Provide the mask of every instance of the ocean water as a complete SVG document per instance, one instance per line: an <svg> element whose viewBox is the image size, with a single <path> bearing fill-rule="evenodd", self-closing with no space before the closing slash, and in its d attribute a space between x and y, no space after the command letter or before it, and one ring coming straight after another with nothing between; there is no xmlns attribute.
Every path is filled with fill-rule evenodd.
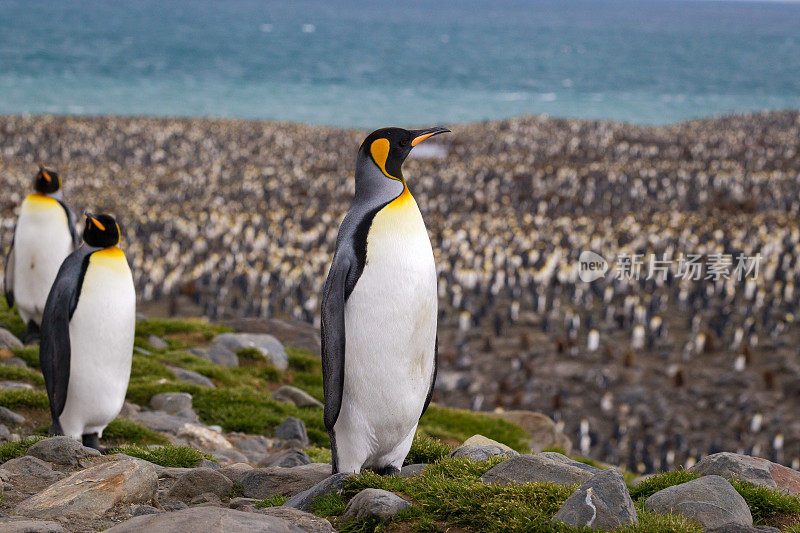
<svg viewBox="0 0 800 533"><path fill-rule="evenodd" d="M641 0L515 1L508 0L410 1L324 1L184 0L72 1L0 0L0 113L28 113L212 116L270 119L357 127L465 122L537 113L571 117L607 118L642 123L665 123L737 111L800 108L800 3Z"/></svg>

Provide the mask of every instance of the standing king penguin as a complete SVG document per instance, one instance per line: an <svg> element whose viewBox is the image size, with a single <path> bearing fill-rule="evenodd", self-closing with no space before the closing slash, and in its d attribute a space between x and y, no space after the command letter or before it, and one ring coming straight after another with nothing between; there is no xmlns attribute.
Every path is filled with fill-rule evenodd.
<svg viewBox="0 0 800 533"><path fill-rule="evenodd" d="M131 367L135 325L135 292L132 275L124 253L119 247L120 228L110 215L87 215L83 238L86 243L68 256L61 267L46 302L41 329L40 363L49 399L52 421L51 434L63 434L83 441L84 445L97 448L103 429L120 413L126 393Z"/></svg>
<svg viewBox="0 0 800 533"><path fill-rule="evenodd" d="M429 404L437 371L437 277L432 247L419 209L405 182L401 167L412 148L425 139L450 130L437 127L413 131L397 128L380 129L367 136L357 154L354 200L339 229L334 257L324 289L321 313L322 363L325 401L324 420L331 442L333 472L358 472L365 467L386 475L399 471L412 443L419 420Z"/></svg>
<svg viewBox="0 0 800 533"><path fill-rule="evenodd" d="M75 226L75 216L63 200L60 178L56 172L40 167L34 181L35 192L31 194L23 201L6 260L4 274L4 293L9 307L17 303L19 314L29 328L23 340L28 341L37 338L48 293L63 260L78 246L78 236Z"/></svg>

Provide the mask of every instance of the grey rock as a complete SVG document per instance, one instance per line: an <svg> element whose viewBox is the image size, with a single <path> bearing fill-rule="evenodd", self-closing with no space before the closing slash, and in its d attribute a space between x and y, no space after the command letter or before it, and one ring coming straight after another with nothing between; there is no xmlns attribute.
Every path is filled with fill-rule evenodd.
<svg viewBox="0 0 800 533"><path fill-rule="evenodd" d="M503 456L507 457L518 456L518 452L511 450L507 450L499 446L493 445L484 446L478 445L462 445L451 452L449 457L464 458L477 462L486 460L491 457L496 456Z"/></svg>
<svg viewBox="0 0 800 533"><path fill-rule="evenodd" d="M296 387L288 385L283 385L273 393L273 400L289 403L292 403L298 407L323 407L323 403L318 400L306 392Z"/></svg>
<svg viewBox="0 0 800 533"><path fill-rule="evenodd" d="M275 428L274 435L277 438L287 440L298 440L304 447L308 445L309 441L304 423L299 419L292 417L287 417L282 423Z"/></svg>
<svg viewBox="0 0 800 533"><path fill-rule="evenodd" d="M14 514L38 518L96 518L102 516L116 504L147 503L156 497L158 482L156 471L145 461L135 461L126 459L107 462L78 472L51 485L46 489L19 503L14 510Z"/></svg>
<svg viewBox="0 0 800 533"><path fill-rule="evenodd" d="M15 381L0 381L0 390L33 390L34 388L31 384L23 382Z"/></svg>
<svg viewBox="0 0 800 533"><path fill-rule="evenodd" d="M290 468L274 467L256 468L244 474L241 481L244 496L263 499L278 494L289 497L293 496L310 488L331 475L331 465L320 463L310 463L312 464Z"/></svg>
<svg viewBox="0 0 800 533"><path fill-rule="evenodd" d="M530 446L533 451L540 452L547 448L562 448L566 453L570 453L572 448L572 442L557 426L554 421L544 414L525 410L514 410L491 414L491 415L518 425L527 433L530 439Z"/></svg>
<svg viewBox="0 0 800 533"><path fill-rule="evenodd" d="M424 463L419 463L417 464L413 464L402 467L399 474L402 477L409 477L417 474L423 471L428 465Z"/></svg>
<svg viewBox="0 0 800 533"><path fill-rule="evenodd" d="M645 502L645 508L652 512L659 513L676 513L690 519L699 521L707 530L729 524L752 526L753 522L751 513L745 501L727 480L720 476L714 475L708 475L692 481L666 488L650 496Z"/></svg>
<svg viewBox="0 0 800 533"><path fill-rule="evenodd" d="M588 481L592 477L593 473L581 468L540 455L523 454L511 458L489 469L481 478L484 483L488 484L495 483L503 485L511 483L530 483L547 482L566 485Z"/></svg>
<svg viewBox="0 0 800 533"><path fill-rule="evenodd" d="M150 405L154 410L158 410L166 412L170 414L177 415L183 411L192 410L192 398L191 394L183 392L166 392L154 395L150 400Z"/></svg>
<svg viewBox="0 0 800 533"><path fill-rule="evenodd" d="M168 343L160 337L151 334L147 339L147 342L156 350L164 350L169 347Z"/></svg>
<svg viewBox="0 0 800 533"><path fill-rule="evenodd" d="M218 472L226 477L235 483L241 483L242 479L247 472L253 470L252 466L243 462L236 463L222 467Z"/></svg>
<svg viewBox="0 0 800 533"><path fill-rule="evenodd" d="M201 494L192 498L190 502L193 505L214 505L218 506L221 505L221 500L219 496L211 492L205 492Z"/></svg>
<svg viewBox="0 0 800 533"><path fill-rule="evenodd" d="M5 518L0 518L0 530L4 533L64 533L65 531L59 522L31 519L20 517L7 517Z"/></svg>
<svg viewBox="0 0 800 533"><path fill-rule="evenodd" d="M0 441L9 441L11 438L11 433L5 424L0 424Z"/></svg>
<svg viewBox="0 0 800 533"><path fill-rule="evenodd" d="M271 361L272 365L281 370L286 370L288 367L288 357L282 343L272 335L266 334L238 333L225 333L215 337L214 342L211 346L216 345L222 346L234 352L244 348L254 348Z"/></svg>
<svg viewBox="0 0 800 533"><path fill-rule="evenodd" d="M218 462L204 458L203 457L197 465L197 467L208 468L212 470L219 470L223 467Z"/></svg>
<svg viewBox="0 0 800 533"><path fill-rule="evenodd" d="M248 457L239 451L232 448L231 449L221 450L216 451L211 454L215 459L221 463L240 463L249 461Z"/></svg>
<svg viewBox="0 0 800 533"><path fill-rule="evenodd" d="M215 388L214 383L208 378L196 372L173 366L166 366L172 372L178 380L184 383L188 383L211 388Z"/></svg>
<svg viewBox="0 0 800 533"><path fill-rule="evenodd" d="M12 486L18 491L32 494L41 490L52 484L62 477L62 474L52 469L50 464L35 457L29 456L22 456L10 460L2 464L1 468L6 473L10 474L11 478L3 481L9 481Z"/></svg>
<svg viewBox="0 0 800 533"><path fill-rule="evenodd" d="M616 469L608 469L597 474L588 481L582 484L565 502L556 514L553 520L577 527L587 526L596 529L613 530L626 525L638 523L636 511L623 477Z"/></svg>
<svg viewBox="0 0 800 533"><path fill-rule="evenodd" d="M0 406L0 422L13 425L18 425L24 423L26 419L25 417L14 412L10 410L5 407Z"/></svg>
<svg viewBox="0 0 800 533"><path fill-rule="evenodd" d="M731 523L715 528L706 530L706 533L780 533L780 529L766 526L749 526Z"/></svg>
<svg viewBox="0 0 800 533"><path fill-rule="evenodd" d="M165 512L164 510L154 507L150 505L136 505L132 507L131 512L132 516L142 516L146 515L159 514Z"/></svg>
<svg viewBox="0 0 800 533"><path fill-rule="evenodd" d="M762 458L726 452L709 455L704 458L689 470L702 475L718 475L730 479L739 479L757 486L762 486L780 490L791 495L800 495L800 472Z"/></svg>
<svg viewBox="0 0 800 533"><path fill-rule="evenodd" d="M87 457L100 456L100 452L92 448L86 447L76 440L66 436L57 436L38 441L29 448L26 454L43 460L62 465L79 465L80 461Z"/></svg>
<svg viewBox="0 0 800 533"><path fill-rule="evenodd" d="M601 473L602 469L577 461L560 453L554 452L542 452L535 455L542 457L558 462L576 467L587 471L593 474Z"/></svg>
<svg viewBox="0 0 800 533"><path fill-rule="evenodd" d="M157 470L159 479L177 479L181 477L192 470L192 468L180 467L162 467Z"/></svg>
<svg viewBox="0 0 800 533"><path fill-rule="evenodd" d="M257 509L257 513L280 518L298 527L308 533L333 533L335 530L329 521L325 519L303 511L289 507L280 506Z"/></svg>
<svg viewBox="0 0 800 533"><path fill-rule="evenodd" d="M229 508L234 509L242 510L246 510L249 512L254 512L256 503L257 505L262 500L255 499L253 498L237 497L231 499L228 503Z"/></svg>
<svg viewBox="0 0 800 533"><path fill-rule="evenodd" d="M153 430L175 434L179 433L187 422L191 422L188 419L167 413L163 411L142 411L134 415L133 420L140 423Z"/></svg>
<svg viewBox="0 0 800 533"><path fill-rule="evenodd" d="M138 346L134 346L133 351L134 353L143 355L148 356L152 355L152 352Z"/></svg>
<svg viewBox="0 0 800 533"><path fill-rule="evenodd" d="M12 357L6 360L5 360L3 364L10 366L18 367L23 368L28 368L27 363L22 359L18 357Z"/></svg>
<svg viewBox="0 0 800 533"><path fill-rule="evenodd" d="M188 352L199 357L207 359L219 365L227 367L238 367L239 365L238 356L232 351L223 345L219 344L211 344L207 346L192 348Z"/></svg>
<svg viewBox="0 0 800 533"><path fill-rule="evenodd" d="M379 489L370 488L363 490L350 500L343 515L343 520L350 520L363 519L371 517L376 517L383 521L386 521L403 509L412 506L409 502L403 499L391 492Z"/></svg>
<svg viewBox="0 0 800 533"><path fill-rule="evenodd" d="M337 473L318 483L309 489L295 495L290 498L285 502L284 506L306 511L310 511L310 506L312 502L321 497L326 495L340 492L344 487L344 483L346 479L353 475L352 473Z"/></svg>
<svg viewBox="0 0 800 533"><path fill-rule="evenodd" d="M279 466L288 468L312 463L309 457L303 450L295 449L289 449L269 455L257 465L260 467Z"/></svg>
<svg viewBox="0 0 800 533"><path fill-rule="evenodd" d="M190 500L195 497L208 492L212 493L219 497L226 495L233 487L233 482L228 478L222 474L214 470L200 467L192 469L180 476L168 493L168 496L179 499L183 501Z"/></svg>
<svg viewBox="0 0 800 533"><path fill-rule="evenodd" d="M283 519L258 513L251 513L220 507L197 507L166 513L136 517L108 529L105 533L185 533L189 530L193 533L215 533L224 532L237 533L241 532L262 533L303 533L303 529L293 525Z"/></svg>
<svg viewBox="0 0 800 533"><path fill-rule="evenodd" d="M0 328L0 349L12 349L21 348L24 346L20 340L15 336L11 332L4 328Z"/></svg>
<svg viewBox="0 0 800 533"><path fill-rule="evenodd" d="M123 403L123 405L118 416L120 417L132 419L141 411L141 407L126 400Z"/></svg>

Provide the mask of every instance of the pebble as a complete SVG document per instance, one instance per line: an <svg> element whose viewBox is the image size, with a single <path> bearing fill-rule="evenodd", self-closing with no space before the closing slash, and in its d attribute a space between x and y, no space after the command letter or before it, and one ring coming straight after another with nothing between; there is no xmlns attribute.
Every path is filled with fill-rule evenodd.
<svg viewBox="0 0 800 533"><path fill-rule="evenodd" d="M274 437L285 440L295 440L301 443L303 447L308 446L309 442L304 422L294 417L288 417L274 429Z"/></svg>

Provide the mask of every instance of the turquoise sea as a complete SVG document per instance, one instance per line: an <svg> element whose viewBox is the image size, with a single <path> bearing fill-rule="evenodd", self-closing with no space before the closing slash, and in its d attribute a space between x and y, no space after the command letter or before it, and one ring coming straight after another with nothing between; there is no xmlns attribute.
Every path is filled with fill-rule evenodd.
<svg viewBox="0 0 800 533"><path fill-rule="evenodd" d="M800 3L642 0L512 1L328 1L182 0L74 1L0 0L0 114L26 113L215 116L272 119L344 126L370 127L387 124L421 124L483 120L534 113L574 117L610 118L641 123L664 123L736 111L800 108Z"/></svg>

